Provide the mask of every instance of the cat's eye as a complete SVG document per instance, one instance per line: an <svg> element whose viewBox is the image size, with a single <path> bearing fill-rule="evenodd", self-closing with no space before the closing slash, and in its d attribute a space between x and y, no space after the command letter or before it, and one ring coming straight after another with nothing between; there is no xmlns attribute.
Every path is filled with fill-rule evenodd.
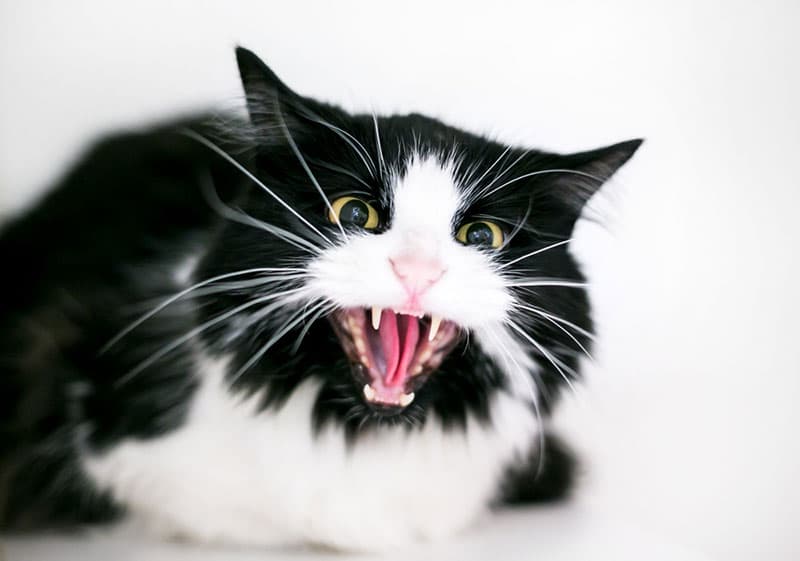
<svg viewBox="0 0 800 561"><path fill-rule="evenodd" d="M366 229L374 229L378 227L379 223L379 217L375 208L368 203L356 197L350 196L345 196L336 199L331 203L331 207L328 211L328 220L335 224L340 224L344 226L351 225L357 226Z"/></svg>
<svg viewBox="0 0 800 561"><path fill-rule="evenodd" d="M493 222L489 221L478 221L465 224L460 227L456 234L456 239L466 245L470 245L494 248L499 248L502 244L504 240L503 232L499 226Z"/></svg>

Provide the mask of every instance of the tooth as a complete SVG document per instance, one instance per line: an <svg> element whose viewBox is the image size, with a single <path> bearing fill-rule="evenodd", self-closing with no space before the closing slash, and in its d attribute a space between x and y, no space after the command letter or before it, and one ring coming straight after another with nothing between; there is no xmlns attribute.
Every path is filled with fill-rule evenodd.
<svg viewBox="0 0 800 561"><path fill-rule="evenodd" d="M360 355L364 355L366 350L366 347L363 339L359 337L358 337L354 339L355 346L357 350Z"/></svg>
<svg viewBox="0 0 800 561"><path fill-rule="evenodd" d="M428 341L433 341L439 329L442 319L439 315L431 315L431 323L428 337Z"/></svg>
<svg viewBox="0 0 800 561"><path fill-rule="evenodd" d="M406 394L405 393L400 396L399 402L402 407L406 407L412 403L415 397L414 391L410 393Z"/></svg>
<svg viewBox="0 0 800 561"><path fill-rule="evenodd" d="M432 349L430 348L426 348L420 355L418 359L417 359L420 364L421 365L425 363L431 358L432 354Z"/></svg>
<svg viewBox="0 0 800 561"><path fill-rule="evenodd" d="M375 391L369 384L365 384L363 388L363 393L365 397L368 401L373 401L375 397Z"/></svg>
<svg viewBox="0 0 800 561"><path fill-rule="evenodd" d="M374 330L378 330L380 325L380 321L382 313L382 308L373 305L372 310L372 325Z"/></svg>

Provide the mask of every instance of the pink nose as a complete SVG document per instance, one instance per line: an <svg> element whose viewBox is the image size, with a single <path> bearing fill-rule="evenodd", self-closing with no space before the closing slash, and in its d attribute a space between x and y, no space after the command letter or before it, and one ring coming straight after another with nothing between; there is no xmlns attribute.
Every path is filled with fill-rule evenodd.
<svg viewBox="0 0 800 561"><path fill-rule="evenodd" d="M389 258L393 271L404 287L409 294L420 294L424 292L439 280L445 272L444 268L438 260L416 256L412 254L404 254L397 257Z"/></svg>

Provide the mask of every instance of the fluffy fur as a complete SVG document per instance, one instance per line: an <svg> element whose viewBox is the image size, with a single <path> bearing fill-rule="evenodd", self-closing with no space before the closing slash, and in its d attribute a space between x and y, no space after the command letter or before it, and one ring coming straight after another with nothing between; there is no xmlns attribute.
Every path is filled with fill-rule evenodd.
<svg viewBox="0 0 800 561"><path fill-rule="evenodd" d="M461 529L493 503L557 499L568 491L573 467L569 453L545 431L544 422L563 387L578 375L579 355L589 349L592 329L583 277L567 249L572 229L589 197L635 152L640 140L568 156L504 146L419 115L382 117L350 114L291 92L254 54L237 50L250 119L203 117L102 140L39 205L6 226L0 238L0 260L14 265L14 274L3 275L0 309L0 524L10 530L111 521L124 516L159 534L201 540L263 545L311 542L346 549L369 550L447 535ZM347 350L340 317L378 306L399 319L412 300L423 335L437 316L456 334L423 374L408 380L411 403L388 408L365 397L366 369ZM378 225L367 230L330 219L334 200L354 195L372 205ZM411 298L396 267L398 256L436 265L439 275ZM504 233L499 247L469 245L456 238L463 224L488 220Z"/></svg>

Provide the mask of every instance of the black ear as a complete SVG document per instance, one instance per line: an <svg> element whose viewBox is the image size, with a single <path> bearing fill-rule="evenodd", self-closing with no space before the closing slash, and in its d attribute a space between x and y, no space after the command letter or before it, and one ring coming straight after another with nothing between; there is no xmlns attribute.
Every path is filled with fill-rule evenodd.
<svg viewBox="0 0 800 561"><path fill-rule="evenodd" d="M242 47L236 47L236 56L239 70L246 98L247 106L251 121L256 126L271 134L280 134L283 122L291 129L295 128L298 112L302 110L304 104L303 98L295 93L282 82L272 70L251 51Z"/></svg>
<svg viewBox="0 0 800 561"><path fill-rule="evenodd" d="M557 166L564 171L554 172L554 195L571 209L579 213L587 202L604 183L624 164L633 156L642 143L644 139L634 139L606 147L559 157Z"/></svg>

